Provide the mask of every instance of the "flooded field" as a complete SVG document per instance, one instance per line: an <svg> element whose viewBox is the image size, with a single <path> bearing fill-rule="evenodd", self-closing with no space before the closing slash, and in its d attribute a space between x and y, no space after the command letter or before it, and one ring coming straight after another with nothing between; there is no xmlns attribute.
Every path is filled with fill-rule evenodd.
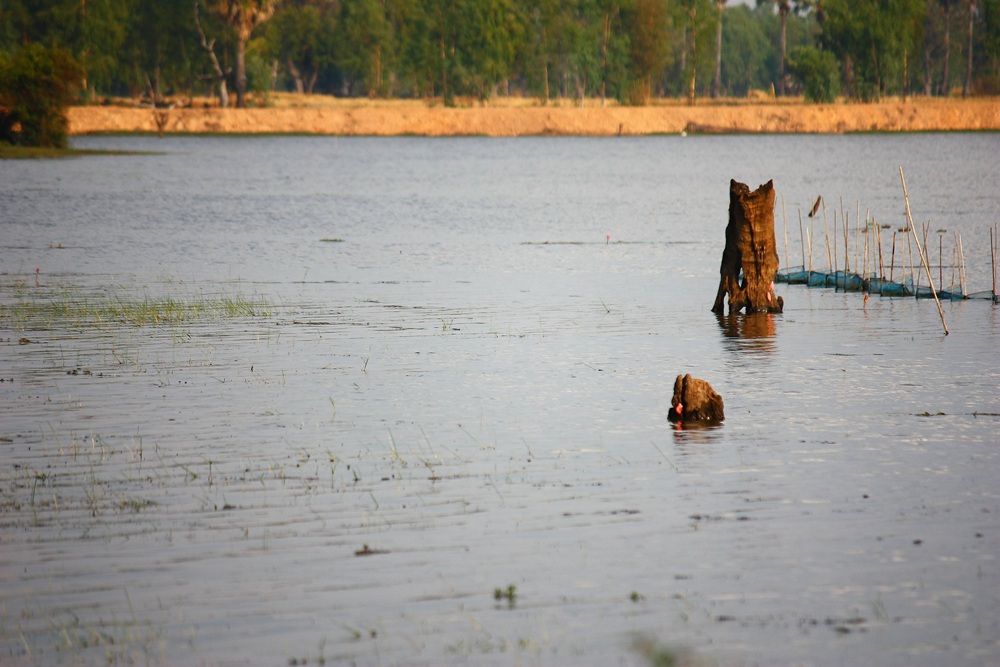
<svg viewBox="0 0 1000 667"><path fill-rule="evenodd" d="M783 315L718 318L711 314L727 219L729 178L756 185L772 178L787 210L789 254L800 264L798 219L819 195L897 226L904 219L898 167L904 166L914 219L963 236L970 290L991 288L988 228L999 219L1000 135L948 135L468 139L273 137L77 138L75 145L153 153L0 164L0 664L417 665L648 665L674 658L700 665L1000 665L1000 312L990 301L945 302L946 337L934 303L782 285ZM673 378L687 372L710 381L725 399L727 420L712 430L674 430L666 418Z"/></svg>

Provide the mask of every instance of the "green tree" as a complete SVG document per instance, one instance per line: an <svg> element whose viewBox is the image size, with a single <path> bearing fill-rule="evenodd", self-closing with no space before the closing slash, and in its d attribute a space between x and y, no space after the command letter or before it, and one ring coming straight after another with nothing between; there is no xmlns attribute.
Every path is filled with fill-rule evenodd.
<svg viewBox="0 0 1000 667"><path fill-rule="evenodd" d="M161 102L166 95L182 90L190 92L193 87L195 63L198 57L196 30L191 17L192 0L163 0L156 2L145 0L130 0L131 6L123 44L117 60L115 83L124 87L133 97L146 93L155 102Z"/></svg>
<svg viewBox="0 0 1000 667"><path fill-rule="evenodd" d="M985 94L1000 95L1000 0L980 0L979 14L981 18L981 27L978 33L980 42L976 51L978 63L979 80L979 86Z"/></svg>
<svg viewBox="0 0 1000 667"><path fill-rule="evenodd" d="M129 0L6 0L0 14L4 23L11 26L4 31L16 31L18 43L36 42L68 49L80 67L83 91L92 95L96 90L110 86L114 81L128 22Z"/></svg>
<svg viewBox="0 0 1000 667"><path fill-rule="evenodd" d="M766 23L771 17L762 15L762 10L753 11L748 5L739 5L728 9L725 14L722 70L725 83L731 94L746 95L750 90L767 88L772 78L768 65L768 58L772 48L772 42L768 36Z"/></svg>
<svg viewBox="0 0 1000 667"><path fill-rule="evenodd" d="M630 103L642 105L647 103L652 93L652 82L666 67L670 53L669 47L668 14L664 0L637 0L622 14L629 45L629 86L626 98Z"/></svg>
<svg viewBox="0 0 1000 667"><path fill-rule="evenodd" d="M717 35L716 13L713 9L715 0L679 0L672 6L673 24L680 33L675 39L674 59L676 64L673 74L675 93L687 97L689 104L694 104L699 89L706 91L710 89L698 81L711 82L715 63L712 53L713 49L705 48L705 44L710 44Z"/></svg>
<svg viewBox="0 0 1000 667"><path fill-rule="evenodd" d="M35 43L30 43L12 53L0 51L0 141L27 146L66 147L68 124L64 110L76 96L82 77L82 70L69 51L61 48L47 48Z"/></svg>
<svg viewBox="0 0 1000 667"><path fill-rule="evenodd" d="M967 55L967 64L966 73L963 84L962 94L963 98L967 98L971 94L973 70L973 58L974 30L977 0L966 0L969 15L968 28Z"/></svg>
<svg viewBox="0 0 1000 667"><path fill-rule="evenodd" d="M321 73L332 68L335 63L334 48L336 31L336 9L333 3L325 1L285 3L269 22L267 28L269 55L283 65L292 81L295 92L312 94Z"/></svg>
<svg viewBox="0 0 1000 667"><path fill-rule="evenodd" d="M864 100L875 100L888 93L904 90L904 75L906 58L914 53L916 44L920 44L924 22L924 0L827 0L827 9L822 34L823 44L831 49L843 65L847 87L856 98Z"/></svg>
<svg viewBox="0 0 1000 667"><path fill-rule="evenodd" d="M442 95L447 103L452 104L455 95L471 94L484 101L491 96L495 87L507 80L524 36L524 21L513 0L429 0L428 41L436 45L438 57L437 67Z"/></svg>
<svg viewBox="0 0 1000 667"><path fill-rule="evenodd" d="M816 102L829 103L834 102L840 91L840 82L837 63L832 53L819 50L814 47L799 46L792 49L789 55L789 69L803 84L804 96L806 100Z"/></svg>
<svg viewBox="0 0 1000 667"><path fill-rule="evenodd" d="M943 46L942 50L944 59L942 77L940 88L940 94L944 96L948 95L950 91L950 76L951 32L951 19L953 10L958 0L936 0L943 12L944 21Z"/></svg>
<svg viewBox="0 0 1000 667"><path fill-rule="evenodd" d="M779 48L779 65L777 94L783 97L786 93L786 68L785 68L787 56L787 19L792 7L791 0L757 0L758 5L772 5L776 7L780 19Z"/></svg>
<svg viewBox="0 0 1000 667"><path fill-rule="evenodd" d="M236 38L235 47L235 85L237 98L236 106L243 109L246 105L247 82L246 47L252 34L257 27L271 18L280 0L212 0L211 6L219 17L235 31Z"/></svg>
<svg viewBox="0 0 1000 667"><path fill-rule="evenodd" d="M716 67L713 79L711 95L713 99L718 98L721 93L722 65L723 24L723 12L727 0L715 0L717 12L716 61Z"/></svg>
<svg viewBox="0 0 1000 667"><path fill-rule="evenodd" d="M380 0L350 0L343 3L338 21L339 63L342 70L354 81L360 82L359 90L363 90L369 96L376 97L385 95L386 67L391 46L392 34L385 6Z"/></svg>

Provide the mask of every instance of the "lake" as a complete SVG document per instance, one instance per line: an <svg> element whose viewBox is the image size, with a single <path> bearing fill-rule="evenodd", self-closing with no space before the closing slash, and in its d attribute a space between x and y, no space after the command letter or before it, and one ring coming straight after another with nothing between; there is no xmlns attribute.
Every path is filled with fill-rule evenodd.
<svg viewBox="0 0 1000 667"><path fill-rule="evenodd" d="M823 216L806 217L818 194L826 199L826 228L847 214L851 263L863 253L856 217L876 219L887 258L891 234L906 225L899 167L904 168L914 222L927 232L934 277L953 283L956 231L964 249L968 292L993 289L989 229L1000 220L1000 133L820 136L674 136L595 138L77 137L73 146L138 152L60 160L0 161L0 660L5 664L643 665L673 657L696 665L1000 665L1000 311L989 299L943 302L946 336L934 300L883 297L779 284L786 311L780 315L717 317L712 313L728 215L730 178L755 187L773 178L781 265L803 265L807 234L816 266L828 265ZM714 428L675 430L666 419L674 378L682 372L708 380L725 399L726 421Z"/></svg>

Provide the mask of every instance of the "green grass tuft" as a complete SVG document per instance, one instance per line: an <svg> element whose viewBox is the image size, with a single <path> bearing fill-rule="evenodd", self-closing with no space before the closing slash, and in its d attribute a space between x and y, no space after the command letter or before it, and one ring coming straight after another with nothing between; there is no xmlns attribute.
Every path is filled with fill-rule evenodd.
<svg viewBox="0 0 1000 667"><path fill-rule="evenodd" d="M78 290L71 288L61 288L57 291L46 287L32 288L22 283L12 285L13 299L2 298L9 290L0 289L0 324L18 330L50 328L57 325L90 326L121 324L139 327L178 324L199 320L268 317L273 307L262 297L224 294L189 298L136 296L120 292L111 292L95 295L77 294Z"/></svg>

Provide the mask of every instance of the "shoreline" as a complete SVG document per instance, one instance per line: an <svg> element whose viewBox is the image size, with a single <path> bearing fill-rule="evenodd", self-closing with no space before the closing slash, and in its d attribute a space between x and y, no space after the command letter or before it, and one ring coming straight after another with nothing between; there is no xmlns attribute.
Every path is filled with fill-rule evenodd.
<svg viewBox="0 0 1000 667"><path fill-rule="evenodd" d="M627 136L666 134L834 134L878 132L1000 131L1000 99L944 100L919 98L906 102L810 104L799 102L706 103L693 106L666 104L637 107L611 106L492 106L455 108L397 101L367 103L227 109L217 107L158 109L114 105L70 107L67 111L70 135L137 133L194 134L305 134L348 136Z"/></svg>

